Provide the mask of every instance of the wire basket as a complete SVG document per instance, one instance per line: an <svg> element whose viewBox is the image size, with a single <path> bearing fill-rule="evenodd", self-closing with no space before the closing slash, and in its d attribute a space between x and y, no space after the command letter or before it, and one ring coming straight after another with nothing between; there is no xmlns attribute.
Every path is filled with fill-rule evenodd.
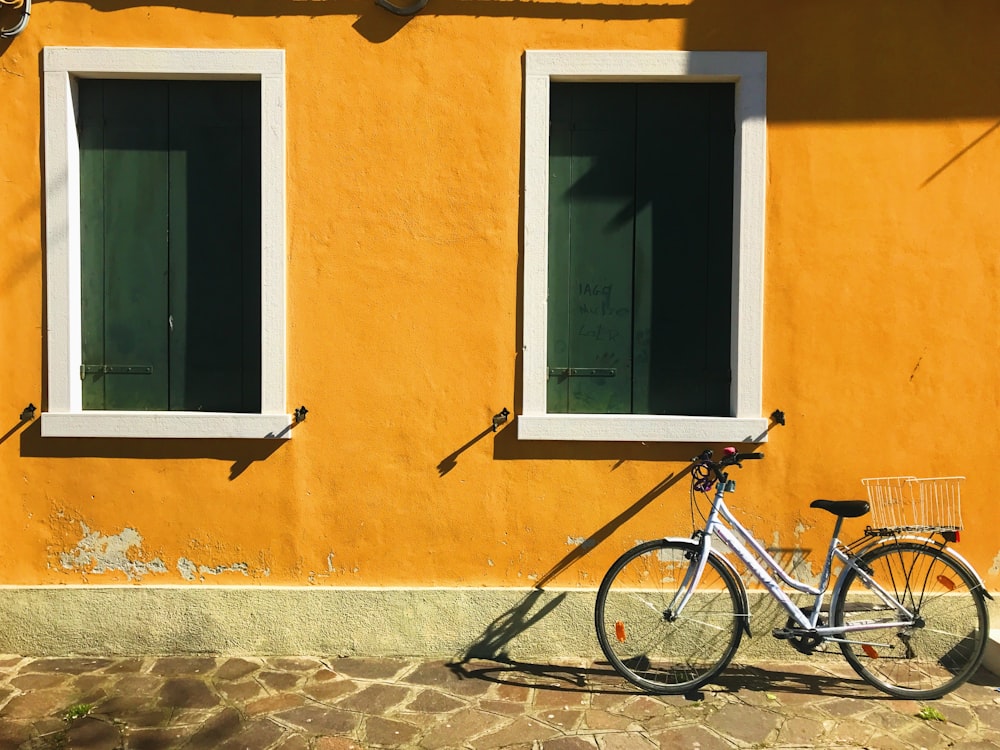
<svg viewBox="0 0 1000 750"><path fill-rule="evenodd" d="M941 532L957 531L962 528L960 487L964 476L925 478L902 476L861 479L867 490L872 518L872 530L896 532L900 531Z"/></svg>

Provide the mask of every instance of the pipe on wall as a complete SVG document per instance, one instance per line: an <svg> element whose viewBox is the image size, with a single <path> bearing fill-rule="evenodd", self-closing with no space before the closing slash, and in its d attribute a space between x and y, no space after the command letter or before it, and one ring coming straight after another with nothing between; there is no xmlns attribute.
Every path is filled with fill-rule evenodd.
<svg viewBox="0 0 1000 750"><path fill-rule="evenodd" d="M13 38L20 34L27 25L30 17L31 7L31 0L23 0L23 10L21 19L15 26L9 29L0 29L0 38ZM18 4L15 2L9 2L6 0L0 0L0 3L14 5Z"/></svg>

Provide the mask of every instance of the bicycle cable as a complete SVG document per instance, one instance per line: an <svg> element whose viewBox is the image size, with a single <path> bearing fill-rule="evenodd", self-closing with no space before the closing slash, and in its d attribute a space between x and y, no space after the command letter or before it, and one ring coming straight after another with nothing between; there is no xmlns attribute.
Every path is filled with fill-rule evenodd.
<svg viewBox="0 0 1000 750"><path fill-rule="evenodd" d="M689 488L689 511L691 519L692 530L699 528L695 520L695 510L702 519L702 527L707 521L707 517L702 509L698 499L697 491L700 491L708 499L708 492L704 490L699 490L697 486L699 481L697 477L693 478Z"/></svg>

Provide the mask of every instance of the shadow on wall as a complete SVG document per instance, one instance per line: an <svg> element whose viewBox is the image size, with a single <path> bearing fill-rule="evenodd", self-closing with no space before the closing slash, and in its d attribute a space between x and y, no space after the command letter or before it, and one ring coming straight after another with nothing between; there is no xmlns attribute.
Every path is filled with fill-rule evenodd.
<svg viewBox="0 0 1000 750"><path fill-rule="evenodd" d="M477 641L470 645L462 656L461 661L467 661L473 659L491 659L499 661L509 661L508 648L513 640L524 633L554 611L568 595L564 592L547 601L536 611L532 611L545 596L545 592L535 589L526 594L522 600L512 608L495 619Z"/></svg>
<svg viewBox="0 0 1000 750"><path fill-rule="evenodd" d="M255 462L266 460L287 441L282 440L160 439L125 440L110 438L41 438L40 420L35 420L29 427L21 432L21 456L39 458L81 458L152 459L213 459L231 463L229 479L234 480ZM15 426L4 439L17 431Z"/></svg>
<svg viewBox="0 0 1000 750"><path fill-rule="evenodd" d="M518 603L492 621L480 637L468 646L455 665L456 670L472 659L488 659L509 664L517 663L509 655L509 648L513 642L554 612L565 602L567 595L565 591L553 594L546 592L544 586L595 548L613 534L616 529L633 517L654 500L688 475L689 469L670 475L614 518L597 530L554 565Z"/></svg>
<svg viewBox="0 0 1000 750"><path fill-rule="evenodd" d="M894 120L1000 116L1000 81L993 72L1000 67L1000 45L996 44L1000 7L992 0L970 0L960 3L919 3L891 0L875 5L861 0L826 0L791 5L783 0L694 0L687 4L658 3L572 2L561 0L431 0L416 16L399 16L377 6L373 0L249 0L236 6L229 0L151 0L145 3L239 17L328 16L355 16L354 29L373 44L390 39L412 21L428 26L441 16L467 16L485 20L530 18L555 20L644 21L674 19L684 24L684 50L765 50L768 54L768 121ZM128 0L79 0L104 13L135 7ZM35 16L44 17L47 0L42 0L35 6Z"/></svg>
<svg viewBox="0 0 1000 750"><path fill-rule="evenodd" d="M641 497L621 513L590 535L559 561L536 582L536 589L540 590L562 572L577 562L606 540L619 528L657 498L689 474L691 469L687 468L678 473L670 475Z"/></svg>
<svg viewBox="0 0 1000 750"><path fill-rule="evenodd" d="M460 455L473 446L492 432L494 431L492 427L488 427L477 435L472 438L463 445L457 449L440 461L437 467L440 476L444 476L457 466L457 460Z"/></svg>
<svg viewBox="0 0 1000 750"><path fill-rule="evenodd" d="M33 404L29 404L21 413L19 417L19 421L4 434L0 438L0 445L6 441L25 425L30 423L35 419L37 408Z"/></svg>

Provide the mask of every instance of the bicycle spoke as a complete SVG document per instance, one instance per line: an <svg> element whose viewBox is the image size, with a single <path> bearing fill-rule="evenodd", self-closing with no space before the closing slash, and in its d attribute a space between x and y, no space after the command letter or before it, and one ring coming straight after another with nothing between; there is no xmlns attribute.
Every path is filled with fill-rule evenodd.
<svg viewBox="0 0 1000 750"><path fill-rule="evenodd" d="M841 648L852 667L865 679L877 687L896 696L924 699L939 697L968 679L981 660L988 632L988 616L981 595L974 590L977 584L966 571L943 551L919 542L901 542L874 549L862 558L863 564L886 592L899 594L899 602L913 611L914 620L896 628L880 629L882 633L896 633L896 640L880 646L863 637L840 642ZM834 624L838 626L857 624L875 628L887 621L871 619L872 607L864 604L875 596L863 583L856 571L848 570L834 609Z"/></svg>
<svg viewBox="0 0 1000 750"><path fill-rule="evenodd" d="M691 583L688 567L695 564L691 544L659 541L642 545L627 553L612 566L599 589L595 617L601 647L611 664L627 679L647 690L664 693L685 692L705 682L725 666L738 644L740 636L737 585L727 569L713 559L707 562L697 588L689 596L682 611L675 617L667 617L668 608L682 600L681 582Z"/></svg>

